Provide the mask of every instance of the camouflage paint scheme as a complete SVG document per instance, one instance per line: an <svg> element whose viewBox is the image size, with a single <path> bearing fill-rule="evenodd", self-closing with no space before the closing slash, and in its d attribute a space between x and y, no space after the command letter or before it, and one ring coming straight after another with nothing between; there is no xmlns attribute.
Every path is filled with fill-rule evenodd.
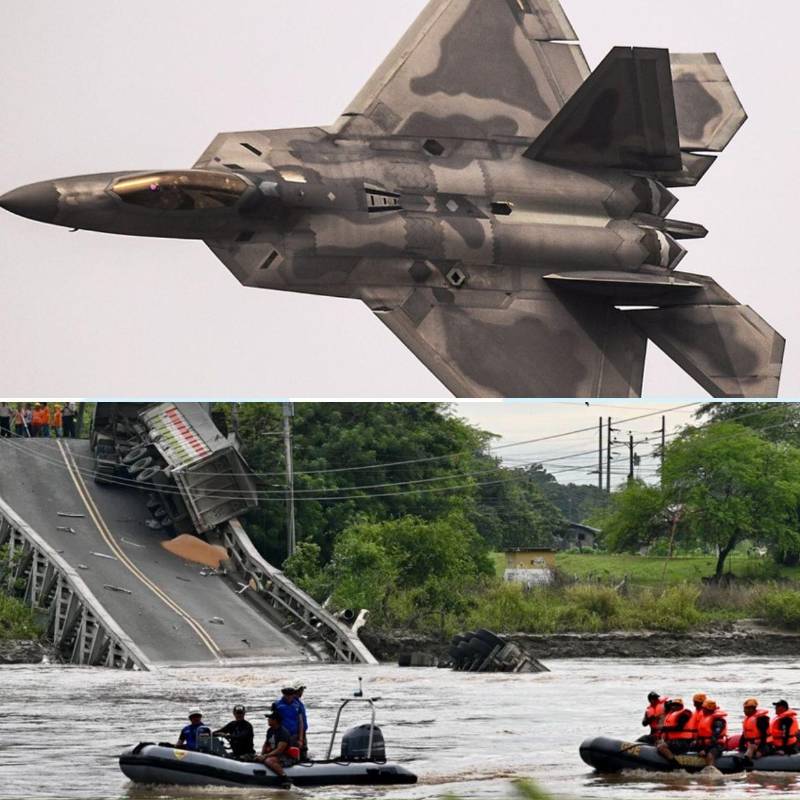
<svg viewBox="0 0 800 800"><path fill-rule="evenodd" d="M652 340L714 396L777 396L784 341L768 324L706 277L674 271L686 252L677 240L705 236L704 227L666 218L677 201L669 187L696 185L747 118L716 55L675 55L662 50L616 48L592 75L558 0L433 0L332 128L227 133L217 136L189 173L122 173L66 179L21 188L0 199L0 205L23 215L66 226L128 234L203 239L244 286L362 299L455 395L463 397L629 397L641 394L647 340Z"/></svg>

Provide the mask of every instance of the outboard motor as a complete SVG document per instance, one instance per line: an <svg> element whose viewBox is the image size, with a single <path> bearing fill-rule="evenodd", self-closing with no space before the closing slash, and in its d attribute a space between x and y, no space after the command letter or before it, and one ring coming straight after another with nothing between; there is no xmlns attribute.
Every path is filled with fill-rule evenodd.
<svg viewBox="0 0 800 800"><path fill-rule="evenodd" d="M385 741L380 728L369 724L363 724L346 731L342 738L341 751L341 759L345 761L364 761L368 760L382 762L386 761ZM373 732L371 757L369 753L369 748L370 728Z"/></svg>
<svg viewBox="0 0 800 800"><path fill-rule="evenodd" d="M198 752L213 754L214 750L214 740L211 728L204 726L198 727L196 738L196 747Z"/></svg>

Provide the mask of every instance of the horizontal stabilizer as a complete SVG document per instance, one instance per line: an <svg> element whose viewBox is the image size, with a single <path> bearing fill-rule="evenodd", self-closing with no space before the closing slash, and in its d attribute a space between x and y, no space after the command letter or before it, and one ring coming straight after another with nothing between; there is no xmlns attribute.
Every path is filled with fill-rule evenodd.
<svg viewBox="0 0 800 800"><path fill-rule="evenodd" d="M689 295L702 289L702 285L693 281L674 277L668 272L656 274L606 271L578 271L547 275L543 277L554 289L609 298L616 305L656 303L667 293L672 293L673 298Z"/></svg>
<svg viewBox="0 0 800 800"><path fill-rule="evenodd" d="M681 149L719 152L723 151L747 119L747 115L717 55L713 54L670 54L674 92Z"/></svg>
<svg viewBox="0 0 800 800"><path fill-rule="evenodd" d="M652 341L714 397L777 397L779 386L785 340L748 306L738 305L676 305L657 309L626 312L631 320Z"/></svg>
<svg viewBox="0 0 800 800"><path fill-rule="evenodd" d="M680 172L683 168L678 132L670 57L668 50L618 47L613 49L600 65L586 80L526 152L526 157L550 163L659 172Z"/></svg>

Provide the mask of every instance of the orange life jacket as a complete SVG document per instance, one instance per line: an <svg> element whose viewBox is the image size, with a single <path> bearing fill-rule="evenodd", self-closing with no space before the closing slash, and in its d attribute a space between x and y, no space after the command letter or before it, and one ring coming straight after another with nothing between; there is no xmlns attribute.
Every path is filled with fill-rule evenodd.
<svg viewBox="0 0 800 800"><path fill-rule="evenodd" d="M715 721L719 719L725 719L728 713L718 710L710 714L703 714L698 723L697 734L697 740L698 744L703 745L713 744L716 742L724 742L727 728L727 722L718 738L715 740L712 729Z"/></svg>
<svg viewBox="0 0 800 800"><path fill-rule="evenodd" d="M769 742L779 749L792 746L798 743L798 728L797 711L790 709L773 718L770 725L768 742ZM787 734L780 725L781 721L788 718L792 720L791 726Z"/></svg>
<svg viewBox="0 0 800 800"><path fill-rule="evenodd" d="M744 717L743 724L742 737L741 741L744 743L756 742L761 738L761 734L758 728L757 721L760 718L769 717L768 710L758 709L754 714Z"/></svg>
<svg viewBox="0 0 800 800"><path fill-rule="evenodd" d="M665 703L660 699L655 706L651 704L646 707L644 716L648 719L651 730L651 734L656 735L661 732L662 724L661 718L663 717L665 710Z"/></svg>
<svg viewBox="0 0 800 800"><path fill-rule="evenodd" d="M59 409L55 409L53 413L53 425L57 428L62 427L63 422L62 415L62 411Z"/></svg>
<svg viewBox="0 0 800 800"><path fill-rule="evenodd" d="M700 719L703 715L702 709L695 709L692 714L684 729L691 732L693 735L693 737L696 737L698 729Z"/></svg>
<svg viewBox="0 0 800 800"><path fill-rule="evenodd" d="M685 708L668 713L665 718L663 733L665 741L687 740L691 740L695 738L695 732L688 727L691 722L691 718L694 716L690 710ZM681 716L686 717L687 713L689 715L686 723L682 728L678 728L678 723Z"/></svg>

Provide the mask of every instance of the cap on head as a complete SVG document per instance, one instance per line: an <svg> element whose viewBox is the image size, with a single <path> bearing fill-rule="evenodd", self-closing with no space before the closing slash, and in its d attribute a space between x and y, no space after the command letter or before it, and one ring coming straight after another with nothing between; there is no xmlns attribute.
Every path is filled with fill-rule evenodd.
<svg viewBox="0 0 800 800"><path fill-rule="evenodd" d="M777 708L780 707L784 707L788 709L789 705L787 701L785 700L780 700L774 703L773 702L773 706Z"/></svg>
<svg viewBox="0 0 800 800"><path fill-rule="evenodd" d="M203 715L201 710L197 707L193 707L189 709L188 715L190 718L194 716L201 716Z"/></svg>
<svg viewBox="0 0 800 800"><path fill-rule="evenodd" d="M707 695L704 693L696 693L693 697L693 702L696 703L703 703L707 699Z"/></svg>
<svg viewBox="0 0 800 800"><path fill-rule="evenodd" d="M758 708L758 700L754 698L747 698L743 704L744 708Z"/></svg>
<svg viewBox="0 0 800 800"><path fill-rule="evenodd" d="M274 711L273 711L266 715L268 720L272 720L280 722L281 720L281 716L278 712Z"/></svg>
<svg viewBox="0 0 800 800"><path fill-rule="evenodd" d="M295 684L291 683L286 685L286 686L280 690L282 694L294 694L297 692L297 688Z"/></svg>
<svg viewBox="0 0 800 800"><path fill-rule="evenodd" d="M233 712L234 714L238 713L242 713L242 714L246 713L246 709L245 706L241 705L237 705L233 707Z"/></svg>
<svg viewBox="0 0 800 800"><path fill-rule="evenodd" d="M679 697L677 698L671 698L668 702L672 705L677 705L684 706L683 699Z"/></svg>
<svg viewBox="0 0 800 800"><path fill-rule="evenodd" d="M703 709L711 711L715 711L718 707L715 701L711 699L706 699L703 704Z"/></svg>
<svg viewBox="0 0 800 800"><path fill-rule="evenodd" d="M660 699L660 694L654 691L651 691L647 696L648 700L656 699Z"/></svg>

